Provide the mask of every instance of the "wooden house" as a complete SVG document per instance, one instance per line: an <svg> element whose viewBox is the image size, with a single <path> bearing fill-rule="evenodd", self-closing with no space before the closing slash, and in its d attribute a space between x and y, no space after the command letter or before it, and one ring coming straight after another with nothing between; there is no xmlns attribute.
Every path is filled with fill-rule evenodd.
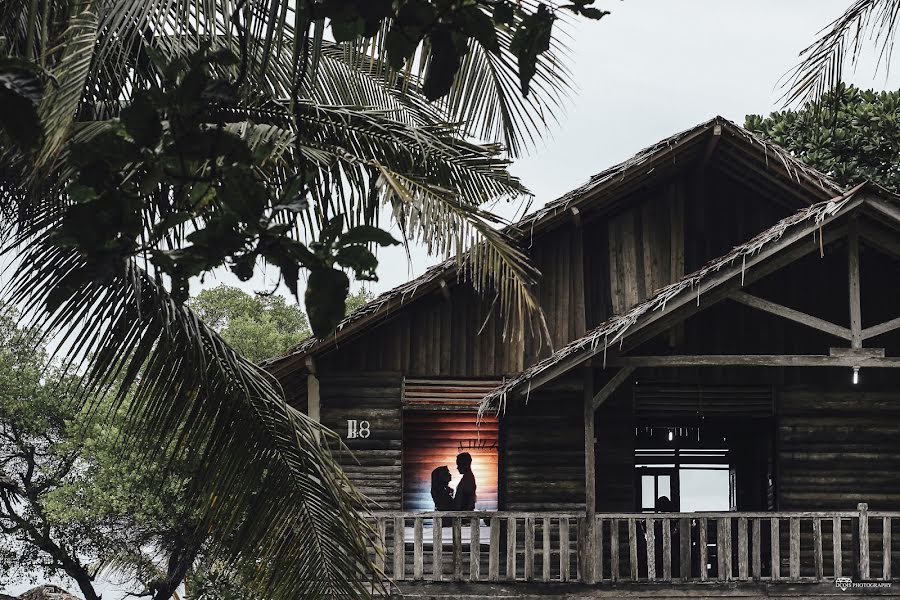
<svg viewBox="0 0 900 600"><path fill-rule="evenodd" d="M657 143L515 224L513 231L542 275L536 290L549 330L549 341L505 336L490 295L475 293L451 259L353 313L327 338L309 340L266 366L280 379L293 404L340 434L353 455L338 455L347 474L372 503L385 575L400 594L418 597L798 597L900 595L898 575L900 507L900 201L871 183L848 190L721 117ZM431 469L446 464L455 475L455 456L464 450L472 455L478 498L475 512L432 513Z"/></svg>

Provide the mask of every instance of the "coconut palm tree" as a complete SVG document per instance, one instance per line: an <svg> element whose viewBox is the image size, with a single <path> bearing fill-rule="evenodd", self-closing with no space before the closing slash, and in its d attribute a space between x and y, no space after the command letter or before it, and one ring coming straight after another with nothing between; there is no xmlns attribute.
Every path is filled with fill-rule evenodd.
<svg viewBox="0 0 900 600"><path fill-rule="evenodd" d="M35 134L26 110L0 118L0 174L6 255L15 268L5 295L56 341L66 360L82 370L85 396L102 389L128 399L130 431L124 440L139 440L161 456L189 446L203 458L205 475L188 482L198 515L216 556L253 573L269 598L365 597L379 590L366 542L370 534L362 502L330 455L339 438L289 406L278 383L231 348L184 304L189 278L223 266L246 278L261 259L273 264L294 290L301 269L310 269L306 304L315 330L334 324L322 301L346 293L345 266L365 278L375 277L371 245L394 242L376 227L384 205L406 237L441 255L455 255L478 287L498 291L501 309L516 315L519 326L539 311L529 291L535 272L484 205L499 199L519 197L527 191L506 169L508 161L539 137L569 91L564 48L551 33L556 10L530 0L341 2L334 0L8 0L0 18L0 32L10 56L0 64L0 94L10 107L35 103L40 135ZM184 573L183 564L160 579L154 598L169 598ZM258 200L251 219L231 214L246 195ZM594 18L604 15L584 0L571 3L572 12ZM202 151L184 149L193 140L210 141Z"/></svg>

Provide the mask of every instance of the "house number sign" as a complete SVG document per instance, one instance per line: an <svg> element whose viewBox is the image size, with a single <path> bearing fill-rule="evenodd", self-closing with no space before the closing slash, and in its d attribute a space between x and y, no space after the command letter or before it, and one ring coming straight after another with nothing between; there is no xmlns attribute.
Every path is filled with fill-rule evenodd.
<svg viewBox="0 0 900 600"><path fill-rule="evenodd" d="M359 421L355 419L347 419L347 439L356 439L360 438L365 439L370 436L370 424L368 421L364 420Z"/></svg>

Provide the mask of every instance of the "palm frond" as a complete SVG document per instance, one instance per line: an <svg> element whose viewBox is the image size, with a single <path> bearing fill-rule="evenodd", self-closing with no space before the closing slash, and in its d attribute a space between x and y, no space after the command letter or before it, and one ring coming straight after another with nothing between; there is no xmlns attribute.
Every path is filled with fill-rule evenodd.
<svg viewBox="0 0 900 600"><path fill-rule="evenodd" d="M132 426L130 440L165 440L159 449L148 448L148 452L182 451L189 442L204 468L191 482L191 496L212 536L211 554L255 569L258 584L271 598L369 597L374 585L365 546L372 533L365 520L364 504L332 457L329 445L340 444L338 437L285 404L283 391L268 374L239 355L185 306L175 303L152 277L135 265L99 284L90 266L77 254L40 241L32 244L12 279L9 298L18 305L32 307L30 318L59 332L61 344L71 348L79 363L87 365L83 391L87 395L109 387L114 378L119 403L128 395L128 421Z"/></svg>
<svg viewBox="0 0 900 600"><path fill-rule="evenodd" d="M855 62L864 44L870 40L879 51L879 66L887 66L890 61L900 16L900 0L855 0L851 6L837 19L824 29L816 41L801 52L801 61L787 76L788 89L783 98L787 104L813 102L830 90L834 89L843 81L845 68L848 62Z"/></svg>
<svg viewBox="0 0 900 600"><path fill-rule="evenodd" d="M76 119L80 107L85 100L86 85L92 69L94 54L92 49L97 40L99 21L92 2L89 2L71 21L60 42L62 46L62 54L58 63L52 70L55 82L41 102L40 115L47 134L37 160L37 166L43 166L58 153L69 136L72 126Z"/></svg>

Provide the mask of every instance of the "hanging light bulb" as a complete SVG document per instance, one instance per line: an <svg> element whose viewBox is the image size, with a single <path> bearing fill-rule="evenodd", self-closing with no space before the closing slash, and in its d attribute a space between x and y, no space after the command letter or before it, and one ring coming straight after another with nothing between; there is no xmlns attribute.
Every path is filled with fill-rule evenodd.
<svg viewBox="0 0 900 600"><path fill-rule="evenodd" d="M672 442L674 438L674 434L672 430L670 429L668 433L668 441Z"/></svg>
<svg viewBox="0 0 900 600"><path fill-rule="evenodd" d="M857 385L859 381L859 368L860 367L857 366L853 367L852 380L853 385Z"/></svg>

